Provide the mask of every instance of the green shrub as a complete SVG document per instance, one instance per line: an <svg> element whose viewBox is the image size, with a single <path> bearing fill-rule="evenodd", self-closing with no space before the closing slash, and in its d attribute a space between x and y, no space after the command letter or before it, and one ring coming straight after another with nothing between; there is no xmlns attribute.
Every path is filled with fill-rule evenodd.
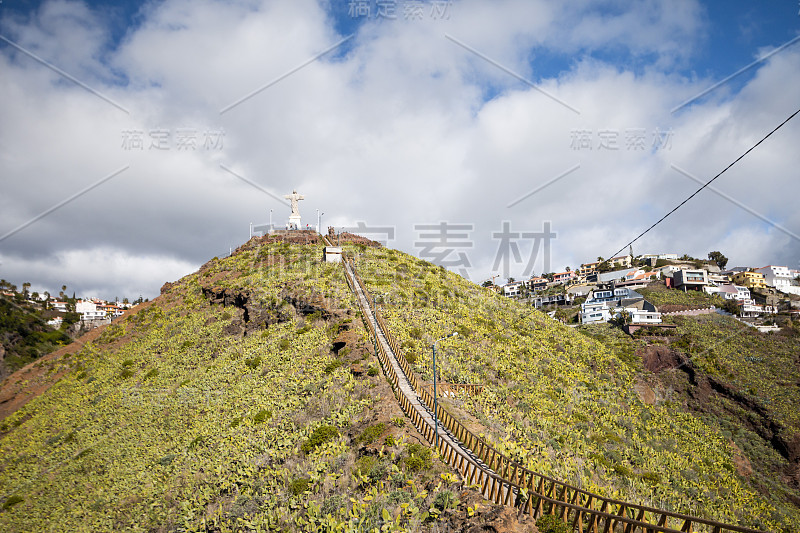
<svg viewBox="0 0 800 533"><path fill-rule="evenodd" d="M452 508L456 508L460 502L453 492L449 490L443 490L436 494L433 502L433 506L442 511Z"/></svg>
<svg viewBox="0 0 800 533"><path fill-rule="evenodd" d="M4 511L5 510L9 509L13 506L25 500L20 495L12 495L4 502L2 507Z"/></svg>
<svg viewBox="0 0 800 533"><path fill-rule="evenodd" d="M381 422L381 423L371 426L365 429L357 439L357 442L362 443L368 444L373 442L385 431L386 427L385 423Z"/></svg>
<svg viewBox="0 0 800 533"><path fill-rule="evenodd" d="M261 357L257 356L255 357L246 359L245 361L245 365L249 368L254 370L257 369L260 365L262 361Z"/></svg>
<svg viewBox="0 0 800 533"><path fill-rule="evenodd" d="M406 353L405 356L408 363L413 364L416 362L418 358L417 358L416 354L412 353Z"/></svg>
<svg viewBox="0 0 800 533"><path fill-rule="evenodd" d="M402 417L392 417L391 420L392 424L399 428L401 428L405 426L405 419Z"/></svg>
<svg viewBox="0 0 800 533"><path fill-rule="evenodd" d="M536 525L540 533L572 533L571 528L565 523L554 515L545 515L536 520Z"/></svg>
<svg viewBox="0 0 800 533"><path fill-rule="evenodd" d="M260 424L264 422L272 417L272 411L270 410L262 409L254 416L253 421L256 424Z"/></svg>
<svg viewBox="0 0 800 533"><path fill-rule="evenodd" d="M407 491L401 490L395 490L389 494L387 498L388 503L396 505L402 503L411 502L413 498Z"/></svg>
<svg viewBox="0 0 800 533"><path fill-rule="evenodd" d="M160 458L157 462L162 466L167 466L172 463L176 456L176 454L168 454Z"/></svg>
<svg viewBox="0 0 800 533"><path fill-rule="evenodd" d="M327 365L323 368L324 373L329 374L333 372L345 364L344 361L338 359L333 361Z"/></svg>
<svg viewBox="0 0 800 533"><path fill-rule="evenodd" d="M143 379L148 379L154 377L156 377L159 373L158 369L156 368L152 368L152 369L148 371L145 375Z"/></svg>
<svg viewBox="0 0 800 533"><path fill-rule="evenodd" d="M362 456L356 461L355 468L355 472L366 477L376 465L378 461L374 456Z"/></svg>
<svg viewBox="0 0 800 533"><path fill-rule="evenodd" d="M309 489L310 482L310 478L294 478L289 484L289 492L294 496L298 496L305 492Z"/></svg>
<svg viewBox="0 0 800 533"><path fill-rule="evenodd" d="M279 347L281 350L285 350L289 348L290 344L290 341L287 339L282 339L279 343Z"/></svg>
<svg viewBox="0 0 800 533"><path fill-rule="evenodd" d="M123 367L129 367L133 365L134 363L133 359L128 358L123 361L122 364Z"/></svg>
<svg viewBox="0 0 800 533"><path fill-rule="evenodd" d="M373 456L362 456L356 463L356 471L362 476L367 477L369 482L374 483L382 479L384 479L389 472L389 465L390 463L380 460Z"/></svg>
<svg viewBox="0 0 800 533"><path fill-rule="evenodd" d="M367 371L367 375L373 377L378 375L380 373L379 372L378 368L374 366L370 366Z"/></svg>
<svg viewBox="0 0 800 533"><path fill-rule="evenodd" d="M641 479L648 482L652 484L658 484L661 482L661 478L660 474L653 472L645 472L640 475Z"/></svg>
<svg viewBox="0 0 800 533"><path fill-rule="evenodd" d="M224 320L229 320L231 317L232 319L232 314L228 311L226 311L221 315L221 319Z"/></svg>
<svg viewBox="0 0 800 533"><path fill-rule="evenodd" d="M127 368L123 368L119 375L121 379L126 379L132 376L133 376L134 372L131 369Z"/></svg>
<svg viewBox="0 0 800 533"><path fill-rule="evenodd" d="M404 459L404 463L407 469L411 471L417 472L429 470L433 468L432 455L432 450L429 448L417 443L410 443L406 449L406 456Z"/></svg>
<svg viewBox="0 0 800 533"><path fill-rule="evenodd" d="M242 419L242 417L236 417L231 421L230 426L232 428L236 428L241 423Z"/></svg>
<svg viewBox="0 0 800 533"><path fill-rule="evenodd" d="M329 425L323 425L316 428L309 437L307 441L302 444L302 451L307 454L311 452L321 445L339 436L339 433L336 427Z"/></svg>
<svg viewBox="0 0 800 533"><path fill-rule="evenodd" d="M323 503L320 510L321 516L326 516L330 514L335 516L340 509L346 509L348 502L344 495L338 494L334 494L327 498Z"/></svg>
<svg viewBox="0 0 800 533"><path fill-rule="evenodd" d="M618 463L613 466L613 470L618 474L627 477L631 476L632 472L627 466Z"/></svg>

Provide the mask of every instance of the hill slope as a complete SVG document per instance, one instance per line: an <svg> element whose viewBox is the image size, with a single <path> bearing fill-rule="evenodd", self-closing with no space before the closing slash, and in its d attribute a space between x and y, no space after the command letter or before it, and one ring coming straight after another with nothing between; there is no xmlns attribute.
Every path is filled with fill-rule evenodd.
<svg viewBox="0 0 800 533"><path fill-rule="evenodd" d="M389 523L414 529L436 527L437 520L456 527L469 508L474 520L506 520L523 527L514 517L483 504L438 462L412 426L406 422L364 341L365 334L339 265L319 264L320 245L297 246L256 238L227 259L210 261L198 272L162 288L162 295L137 313L108 327L79 351L35 363L65 374L59 381L2 421L0 447L1 529L5 531L39 530L110 531L223 531L246 528L290 530L331 529L369 530Z"/></svg>
<svg viewBox="0 0 800 533"><path fill-rule="evenodd" d="M718 520L762 529L796 531L800 528L797 485L784 477L800 460L789 452L783 458L767 439L748 439L755 448L743 452L732 438L731 425L741 423L692 408L691 389L664 386L658 399L647 394L653 374L645 369L633 342L602 334L602 342L564 326L531 309L473 285L440 268L392 250L364 248L357 263L360 274L376 298L389 325L422 376L431 378L431 342L455 331L461 334L438 345L441 380L484 385L482 395L451 402L451 410L459 411L470 423L482 426L495 445L530 468L600 494ZM780 406L796 405L800 397L797 388L799 346L796 339L786 339L779 354L751 365L741 376L753 374L750 395L769 401L772 391L766 368L782 367L793 386L783 388ZM781 434L789 447L800 430L797 420L786 413ZM694 371L720 372L706 365L706 358L696 346L687 354L698 359ZM739 471L749 452L759 475L749 477ZM739 332L741 324L719 316L719 320ZM767 338L753 341L763 348L771 345ZM740 347L744 333L729 340ZM685 321L687 331L696 323ZM725 339L709 340L710 346ZM748 431L745 425L736 438Z"/></svg>
<svg viewBox="0 0 800 533"><path fill-rule="evenodd" d="M109 327L83 348L35 363L63 378L3 421L0 431L0 485L4 499L0 519L1 529L218 531L260 527L284 530L370 530L383 527L412 530L482 527L487 523L519 531L530 527L505 509L488 507L441 464L404 417L377 366L340 265L321 264L319 244L291 245L267 239L253 239L229 258L211 260L200 271L162 288L162 295L135 314ZM443 381L482 384L482 394L442 400L465 424L528 467L601 494L772 531L800 530L796 486L778 474L792 469L791 449L783 456L755 426L742 425L741 403L701 402L702 384L715 380L736 390L746 389L777 425L771 434L791 448L798 422L790 407L799 400L796 386L784 386L778 398L762 392L780 367L788 384L797 373L797 339L786 337L773 357L760 338L746 340L754 360L740 366L735 349L717 350L713 330L727 325L686 321L669 353L688 356L656 376L641 363L648 340L628 338L607 327L572 330L525 306L478 287L440 268L393 250L345 244L359 259L356 266L420 376L431 378L431 342L455 330L461 335L438 344L438 363ZM749 459L753 474L742 467ZM706 357L710 345L716 358Z"/></svg>

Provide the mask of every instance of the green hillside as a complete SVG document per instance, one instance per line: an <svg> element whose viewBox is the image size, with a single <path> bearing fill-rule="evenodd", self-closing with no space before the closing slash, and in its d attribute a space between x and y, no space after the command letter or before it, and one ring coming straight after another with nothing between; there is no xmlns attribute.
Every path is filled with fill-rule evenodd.
<svg viewBox="0 0 800 533"><path fill-rule="evenodd" d="M8 296L0 295L0 376L16 370L45 354L72 341L63 330L57 330L47 325L45 316L39 308L21 298L15 300ZM74 317L70 317L74 323Z"/></svg>
<svg viewBox="0 0 800 533"><path fill-rule="evenodd" d="M684 370L671 370L657 376L644 368L639 350L651 342L631 339L606 325L578 330L568 328L519 303L469 283L443 269L392 250L364 249L357 263L360 274L377 299L391 328L422 376L431 378L431 342L456 330L460 335L438 345L442 381L483 384L481 396L450 403L453 410L475 418L495 445L530 468L604 495L761 529L793 531L800 529L800 501L796 475L799 457L778 453L770 435L755 436L743 420L756 410L722 416L720 409L700 408ZM800 428L796 414L800 365L798 337L782 337L779 343L732 320L715 316L704 320L680 319L674 354L697 357L691 368L695 380L705 372L719 383L734 383L732 390L745 389L747 396L767 408L781 426L782 442L790 447ZM755 474L741 474L743 457L748 457ZM708 405L718 400L713 391L706 391ZM775 389L776 381L790 385Z"/></svg>
<svg viewBox="0 0 800 533"><path fill-rule="evenodd" d="M340 265L320 263L321 245L294 245L255 238L229 258L212 260L199 271L163 288L161 296L105 331L75 354L36 363L43 374L68 365L67 376L3 421L0 427L0 530L149 531L332 530L345 531L462 529L502 518L511 530L524 530L513 512L488 506L435 457L400 409L378 366ZM797 434L797 337L764 338L743 333L728 347L724 328L742 326L738 322L677 320L680 332L671 339L633 339L608 326L573 329L433 265L391 249L345 245L395 335L422 378L432 378L430 342L456 330L460 335L439 343L437 362L443 381L482 384L481 395L443 400L449 410L500 449L530 468L604 495L773 531L800 531L800 509L789 500L800 496L791 479L793 435ZM655 375L642 362L660 345L679 361L682 353L694 358L680 368L669 367ZM744 420L757 411L772 436ZM774 380L781 380L781 389L766 390ZM717 400L725 386L731 398ZM750 403L732 393L744 390Z"/></svg>
<svg viewBox="0 0 800 533"><path fill-rule="evenodd" d="M67 363L71 372L49 389L2 422L0 446L0 531L227 531L251 529L368 531L389 524L416 529L454 516L459 504L465 517L469 498L459 498L463 487L436 459L401 412L368 346L340 265L320 265L321 246L259 245L256 239L228 259L214 259L199 271L161 289L163 294L133 316L106 328L97 341L60 360L41 363L43 373ZM471 513L481 514L472 502Z"/></svg>

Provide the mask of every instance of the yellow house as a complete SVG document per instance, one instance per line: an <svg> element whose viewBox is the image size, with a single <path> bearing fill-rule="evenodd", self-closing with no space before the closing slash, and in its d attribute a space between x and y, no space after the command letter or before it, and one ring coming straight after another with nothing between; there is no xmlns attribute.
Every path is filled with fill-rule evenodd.
<svg viewBox="0 0 800 533"><path fill-rule="evenodd" d="M594 262L590 263L582 264L577 270L577 275L584 278L588 276L597 272L597 267L601 262Z"/></svg>
<svg viewBox="0 0 800 533"><path fill-rule="evenodd" d="M756 272L751 271L747 272L738 272L734 274L733 279L734 284L751 288L765 288L766 286L764 274Z"/></svg>
<svg viewBox="0 0 800 533"><path fill-rule="evenodd" d="M607 260L608 264L612 267L619 266L625 268L630 268L632 264L632 257L629 253L628 255L614 257Z"/></svg>

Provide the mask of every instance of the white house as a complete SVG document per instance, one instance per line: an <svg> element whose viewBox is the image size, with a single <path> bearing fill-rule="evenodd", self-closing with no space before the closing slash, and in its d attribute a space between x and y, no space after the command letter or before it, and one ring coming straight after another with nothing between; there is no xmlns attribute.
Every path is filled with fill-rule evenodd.
<svg viewBox="0 0 800 533"><path fill-rule="evenodd" d="M702 287L704 291L710 294L716 294L725 299L726 300L738 300L736 301L751 300L751 295L749 290L747 287L730 284L724 284L726 285Z"/></svg>
<svg viewBox="0 0 800 533"><path fill-rule="evenodd" d="M586 324L590 323L605 322L611 319L611 314L610 309L607 304L608 303L600 301L602 302L586 302L581 305L581 323Z"/></svg>
<svg viewBox="0 0 800 533"><path fill-rule="evenodd" d="M625 309L630 315L632 324L662 324L661 313L657 311L652 311L645 309L639 309L635 307L625 308Z"/></svg>
<svg viewBox="0 0 800 533"><path fill-rule="evenodd" d="M592 323L605 322L617 317L625 310L629 315L631 324L662 324L661 313L657 311L649 303L641 308L636 306L628 307L615 306L613 302L597 302L585 303L581 305L581 323L586 324Z"/></svg>
<svg viewBox="0 0 800 533"><path fill-rule="evenodd" d="M82 321L88 321L104 319L106 318L106 313L103 309L98 309L96 304L91 301L77 300L75 307L76 312L80 314Z"/></svg>
<svg viewBox="0 0 800 533"><path fill-rule="evenodd" d="M765 284L774 288L782 292L789 293L800 294L800 287L793 287L792 282L794 278L791 270L784 266L779 266L770 265L753 270L763 274L765 278Z"/></svg>
<svg viewBox="0 0 800 533"><path fill-rule="evenodd" d="M503 286L503 294L508 297L512 297L519 296L521 292L522 287L524 283L523 281L514 281L507 284Z"/></svg>
<svg viewBox="0 0 800 533"><path fill-rule="evenodd" d="M741 300L738 302L740 307L741 315L743 317L756 317L764 313L766 309L763 305L756 304L754 300L750 299L746 300Z"/></svg>
<svg viewBox="0 0 800 533"><path fill-rule="evenodd" d="M690 289L699 290L703 287L708 285L708 275L707 271L703 269L699 270L687 270L679 270L673 273L673 286L676 288L685 290Z"/></svg>
<svg viewBox="0 0 800 533"><path fill-rule="evenodd" d="M645 260L653 259L660 260L658 259L665 260L678 260L678 253L667 253L665 254L645 254L641 255L636 259Z"/></svg>
<svg viewBox="0 0 800 533"><path fill-rule="evenodd" d="M653 305L645 300L639 293L628 288L615 287L596 290L591 293L585 302L581 306L581 323L585 324L589 323L604 322L620 315L623 311L627 311L633 324L658 324L662 322L661 315Z"/></svg>

